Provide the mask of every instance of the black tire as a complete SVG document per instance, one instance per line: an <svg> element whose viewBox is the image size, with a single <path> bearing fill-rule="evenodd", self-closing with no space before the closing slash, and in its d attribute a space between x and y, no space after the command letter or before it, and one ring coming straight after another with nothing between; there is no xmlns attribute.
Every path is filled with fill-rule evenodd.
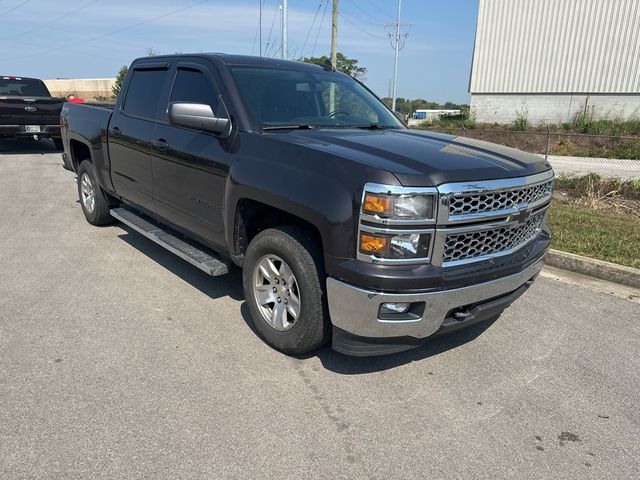
<svg viewBox="0 0 640 480"><path fill-rule="evenodd" d="M248 247L243 262L243 285L245 297L254 325L268 344L284 354L302 354L318 348L328 341L331 332L325 292L325 278L321 250L315 238L302 228L291 226L283 226L263 231L254 237ZM300 302L299 314L293 325L286 331L277 330L264 318L257 301L254 289L255 274L259 261L268 255L274 255L285 261L295 276Z"/></svg>
<svg viewBox="0 0 640 480"><path fill-rule="evenodd" d="M53 138L52 140L56 149L56 150L61 151L63 150L63 144L62 139L58 138Z"/></svg>
<svg viewBox="0 0 640 480"><path fill-rule="evenodd" d="M100 187L97 177L94 165L90 160L83 160L80 165L77 172L77 185L80 204L86 219L89 223L96 226L110 224L114 222L113 218L110 214L109 202L107 197ZM83 180L87 179L93 192L93 208L90 209L83 197Z"/></svg>

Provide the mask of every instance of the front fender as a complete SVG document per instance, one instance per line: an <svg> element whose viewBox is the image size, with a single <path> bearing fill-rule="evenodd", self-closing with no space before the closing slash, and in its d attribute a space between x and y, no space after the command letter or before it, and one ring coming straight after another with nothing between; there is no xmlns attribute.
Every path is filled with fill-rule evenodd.
<svg viewBox="0 0 640 480"><path fill-rule="evenodd" d="M338 179L329 175L290 166L285 169L264 158L242 158L233 163L227 182L225 205L226 242L231 253L233 250L235 217L239 202L244 199L253 200L289 213L315 226L320 234L325 256L352 256L355 249L353 214L356 200L353 186L342 182Z"/></svg>

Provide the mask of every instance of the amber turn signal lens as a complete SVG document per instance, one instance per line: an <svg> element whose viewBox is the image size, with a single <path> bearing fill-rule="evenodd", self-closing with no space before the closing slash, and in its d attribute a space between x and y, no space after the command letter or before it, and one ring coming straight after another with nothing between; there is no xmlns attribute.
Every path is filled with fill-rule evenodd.
<svg viewBox="0 0 640 480"><path fill-rule="evenodd" d="M389 237L385 236L380 236L366 233L362 233L360 239L360 252L368 254L379 254L387 252L389 247Z"/></svg>
<svg viewBox="0 0 640 480"><path fill-rule="evenodd" d="M392 197L384 195L378 195L367 193L364 200L363 211L369 214L379 214L390 215L392 212Z"/></svg>

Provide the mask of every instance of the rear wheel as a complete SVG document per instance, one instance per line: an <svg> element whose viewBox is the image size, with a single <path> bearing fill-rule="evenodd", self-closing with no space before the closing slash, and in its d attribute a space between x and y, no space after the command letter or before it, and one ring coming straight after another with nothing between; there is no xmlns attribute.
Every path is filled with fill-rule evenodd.
<svg viewBox="0 0 640 480"><path fill-rule="evenodd" d="M243 263L243 284L245 296L254 324L267 343L285 354L301 354L318 348L328 340L330 332L330 324L326 306L324 283L324 275L320 250L314 238L301 228L286 226L266 230L257 235L248 246Z"/></svg>
<svg viewBox="0 0 640 480"><path fill-rule="evenodd" d="M100 187L97 178L94 165L90 160L84 160L78 169L77 175L77 181L79 197L81 206L86 219L91 225L103 225L113 223L114 219L110 215L108 199Z"/></svg>

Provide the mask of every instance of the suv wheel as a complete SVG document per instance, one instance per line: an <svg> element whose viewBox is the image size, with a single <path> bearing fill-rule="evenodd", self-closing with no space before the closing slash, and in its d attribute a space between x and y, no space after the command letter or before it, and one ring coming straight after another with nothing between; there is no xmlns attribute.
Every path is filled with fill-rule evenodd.
<svg viewBox="0 0 640 480"><path fill-rule="evenodd" d="M320 250L313 237L299 227L279 227L266 230L257 235L248 246L243 263L243 284L245 296L254 324L267 343L285 354L301 354L317 348L326 343L330 334L330 324L327 313L324 284L325 280Z"/></svg>

